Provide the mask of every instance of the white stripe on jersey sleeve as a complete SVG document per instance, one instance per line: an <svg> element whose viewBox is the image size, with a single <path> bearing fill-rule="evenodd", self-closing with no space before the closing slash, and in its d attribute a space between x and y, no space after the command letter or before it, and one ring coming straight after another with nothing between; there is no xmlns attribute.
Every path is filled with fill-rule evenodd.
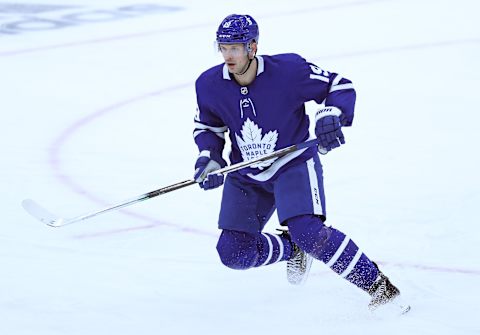
<svg viewBox="0 0 480 335"><path fill-rule="evenodd" d="M346 83L348 84L344 84L333 86L331 87L329 92L332 92L341 90L352 89L354 88L352 83Z"/></svg>
<svg viewBox="0 0 480 335"><path fill-rule="evenodd" d="M329 78L321 75L315 74L310 74L310 79L314 79L319 80L324 82L329 83Z"/></svg>
<svg viewBox="0 0 480 335"><path fill-rule="evenodd" d="M221 127L217 127L209 126L199 122L194 122L195 128L195 130L209 130L209 131L221 133L227 131L228 127L226 126Z"/></svg>
<svg viewBox="0 0 480 335"><path fill-rule="evenodd" d="M207 130L206 130L196 130L195 132L194 130L193 137L196 138L200 133L207 132ZM225 137L224 133L214 133L214 134L223 139L225 139Z"/></svg>
<svg viewBox="0 0 480 335"><path fill-rule="evenodd" d="M343 78L343 77L337 74L337 75L333 81L332 83L332 87L338 85L339 83Z"/></svg>
<svg viewBox="0 0 480 335"><path fill-rule="evenodd" d="M329 92L329 93L340 90L348 89L352 89L354 88L352 83L350 83L340 84L341 80L344 79L342 76L337 74L335 78L332 82Z"/></svg>

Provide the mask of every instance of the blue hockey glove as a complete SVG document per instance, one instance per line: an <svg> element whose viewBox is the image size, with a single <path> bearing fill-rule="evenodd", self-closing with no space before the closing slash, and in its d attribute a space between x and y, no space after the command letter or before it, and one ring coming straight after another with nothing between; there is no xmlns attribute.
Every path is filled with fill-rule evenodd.
<svg viewBox="0 0 480 335"><path fill-rule="evenodd" d="M224 176L221 174L210 174L210 172L217 170L226 166L228 164L226 162L219 153L212 152L205 150L200 153L198 158L195 164L195 170L194 179L199 185L202 189L207 190L216 188L222 185L224 181Z"/></svg>
<svg viewBox="0 0 480 335"><path fill-rule="evenodd" d="M317 111L315 116L316 122L315 133L319 141L319 146L318 150L321 154L325 154L329 151L340 146L341 144L345 144L344 136L341 129L342 125L340 118L341 116L341 111L336 107L324 107Z"/></svg>

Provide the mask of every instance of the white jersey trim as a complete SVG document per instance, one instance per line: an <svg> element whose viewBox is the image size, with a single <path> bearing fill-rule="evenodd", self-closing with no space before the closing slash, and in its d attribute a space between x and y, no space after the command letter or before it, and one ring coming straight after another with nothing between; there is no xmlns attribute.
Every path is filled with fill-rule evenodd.
<svg viewBox="0 0 480 335"><path fill-rule="evenodd" d="M195 132L194 130L193 137L195 138L202 133L207 132L207 130L196 130ZM225 134L223 133L218 133L214 132L215 135L222 139L225 139ZM212 133L211 131L210 133Z"/></svg>
<svg viewBox="0 0 480 335"><path fill-rule="evenodd" d="M310 74L310 79L314 79L319 80L324 82L329 83L330 81L328 77L325 77L321 75L314 74Z"/></svg>
<svg viewBox="0 0 480 335"><path fill-rule="evenodd" d="M264 61L262 56L256 56L258 64L257 72L257 76L264 72Z"/></svg>
<svg viewBox="0 0 480 335"><path fill-rule="evenodd" d="M257 60L258 65L257 70L257 76L264 72L264 60L262 56L255 56ZM223 79L227 80L231 80L227 65L225 64L224 64L222 72L223 74Z"/></svg>
<svg viewBox="0 0 480 335"><path fill-rule="evenodd" d="M199 157L198 155L199 159L201 157L205 157L210 158L210 156L211 152L208 150L203 150L199 153Z"/></svg>
<svg viewBox="0 0 480 335"><path fill-rule="evenodd" d="M227 80L231 80L227 65L225 64L224 63L223 70L223 79Z"/></svg>
<svg viewBox="0 0 480 335"><path fill-rule="evenodd" d="M209 126L199 122L194 122L195 129L200 130L208 130L214 132L223 133L221 132L226 132L228 128L227 126L219 127L217 127Z"/></svg>
<svg viewBox="0 0 480 335"><path fill-rule="evenodd" d="M331 87L329 92L331 93L332 92L341 90L354 89L353 85L352 83L348 83L346 84L336 85Z"/></svg>
<svg viewBox="0 0 480 335"><path fill-rule="evenodd" d="M337 75L333 81L332 83L332 87L338 85L341 80L342 78L343 80L342 76L337 74Z"/></svg>

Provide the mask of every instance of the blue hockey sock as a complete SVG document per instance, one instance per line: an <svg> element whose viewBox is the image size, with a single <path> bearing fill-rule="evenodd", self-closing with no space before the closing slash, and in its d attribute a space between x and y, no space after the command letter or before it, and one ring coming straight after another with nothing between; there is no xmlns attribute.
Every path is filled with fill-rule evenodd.
<svg viewBox="0 0 480 335"><path fill-rule="evenodd" d="M340 231L334 228L325 226L319 217L312 215L304 215L290 219L288 222L289 229L293 242L300 246L301 249L323 262L335 272L347 280L360 288L367 291L376 279L378 274L378 269L373 263L359 248L354 241Z"/></svg>
<svg viewBox="0 0 480 335"><path fill-rule="evenodd" d="M217 245L217 250L221 260L224 265L233 269L246 269L271 264L289 259L292 252L291 242L284 236L266 233L258 233L256 234L244 232L223 229Z"/></svg>

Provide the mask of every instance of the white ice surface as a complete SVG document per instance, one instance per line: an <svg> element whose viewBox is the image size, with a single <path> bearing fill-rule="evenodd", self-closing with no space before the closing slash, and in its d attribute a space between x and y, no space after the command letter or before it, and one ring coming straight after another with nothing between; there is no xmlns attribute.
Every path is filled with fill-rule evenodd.
<svg viewBox="0 0 480 335"><path fill-rule="evenodd" d="M480 249L478 208L480 204L479 149L480 30L478 1L389 0L261 1L152 1L148 3L181 6L183 10L73 26L58 30L28 31L12 35L0 34L1 191L0 270L0 334L351 334L480 334L479 316ZM295 51L322 67L340 73L354 81L358 95L354 127L346 130L347 144L323 157L329 223L349 234L370 257L378 261L413 307L409 314L401 317L372 316L367 310L368 296L333 274L322 264L315 262L308 283L301 288L288 286L283 264L241 272L222 267L215 252L220 191L203 192L195 186L63 228L50 228L26 215L19 203L25 198L33 198L52 211L66 217L79 215L157 188L191 178L196 151L191 135L195 107L194 80L205 69L222 61L212 46L216 27L223 17L233 12L252 14L260 23L260 55ZM80 7L38 14L52 19L68 14L138 4L133 0L85 1L79 3L62 2ZM0 32L7 24L28 14L0 13ZM59 4L63 1L29 1L23 3ZM274 218L266 228L272 231L278 223Z"/></svg>

